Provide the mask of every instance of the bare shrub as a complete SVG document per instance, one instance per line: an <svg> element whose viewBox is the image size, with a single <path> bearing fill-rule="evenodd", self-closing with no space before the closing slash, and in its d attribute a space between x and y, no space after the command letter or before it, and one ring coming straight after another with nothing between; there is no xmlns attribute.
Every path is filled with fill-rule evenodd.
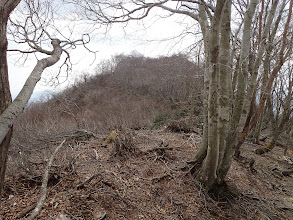
<svg viewBox="0 0 293 220"><path fill-rule="evenodd" d="M121 159L126 158L128 154L138 152L138 148L136 148L133 142L133 137L130 132L122 131L117 131L117 135L113 140L114 147L114 151L113 156L118 158Z"/></svg>
<svg viewBox="0 0 293 220"><path fill-rule="evenodd" d="M192 105L199 106L201 102L200 93L203 84L199 68L184 55L180 54L169 57L149 58L138 55L129 56L119 55L97 67L97 75L84 77L76 81L73 86L57 94L52 95L50 99L30 104L14 126L15 131L10 152L10 163L14 164L9 168L12 175L18 169L31 174L36 172L35 160L45 161L51 151L52 139L82 129L96 133L106 134L110 130L117 129L121 130L150 128L161 114L177 117L185 116L178 113L187 111L186 115L190 116L195 109ZM117 154L123 154L131 144L125 135L124 142L118 145ZM62 160L70 160L69 157Z"/></svg>
<svg viewBox="0 0 293 220"><path fill-rule="evenodd" d="M167 126L167 130L172 131L170 132L181 133L189 133L193 131L193 128L184 121L182 120L179 120L175 121L171 121Z"/></svg>

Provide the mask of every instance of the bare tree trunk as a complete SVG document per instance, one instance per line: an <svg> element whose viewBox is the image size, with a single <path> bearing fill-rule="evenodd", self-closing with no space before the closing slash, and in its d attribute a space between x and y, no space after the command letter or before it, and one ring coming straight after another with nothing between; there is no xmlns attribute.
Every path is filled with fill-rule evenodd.
<svg viewBox="0 0 293 220"><path fill-rule="evenodd" d="M281 111L275 115L273 107L271 100L267 100L269 112L270 112L270 116L272 123L272 128L273 130L271 136L272 136L272 140L267 146L256 149L256 153L259 154L263 154L263 153L271 151L275 146L280 136L284 131L288 130L288 127L291 126L291 121L293 121L293 117L290 118L291 113L292 115L292 111L291 104L293 99L292 95L293 85L292 74L289 74L289 85L287 89L287 94L282 105L282 111Z"/></svg>
<svg viewBox="0 0 293 220"><path fill-rule="evenodd" d="M271 65L270 63L272 55L273 47L273 39L275 38L276 34L286 3L286 1L283 1L280 8L279 13L273 25L273 28L268 38L268 40L266 48L266 52L264 61L263 66L262 82L261 89L261 93L262 95L264 91L268 80L269 74L271 71ZM260 118L254 130L253 135L253 142L259 144L259 140L260 134L262 128L263 118L267 108L266 106L262 111L260 117Z"/></svg>
<svg viewBox="0 0 293 220"><path fill-rule="evenodd" d="M231 124L231 128L234 132L238 127L242 112L245 98L245 94L247 86L248 68L248 62L250 50L250 41L252 29L252 22L255 12L258 1L259 0L251 0L248 8L245 14L244 21L244 26L242 39L241 46L241 51L239 63L239 68L237 80L237 86L234 106L232 119Z"/></svg>
<svg viewBox="0 0 293 220"><path fill-rule="evenodd" d="M240 69L238 73L237 84L237 88L233 112L229 126L229 130L227 135L226 142L225 150L222 161L221 167L219 167L219 173L218 182L224 181L224 179L228 172L231 166L232 158L235 150L235 146L237 138L238 132L239 123L242 111L243 106L243 102L245 95L246 83L248 67L247 60L249 55L250 47L251 26L253 17L256 7L258 0L251 0L248 8L244 18L244 27L242 40L241 45L241 53L239 63L239 67Z"/></svg>
<svg viewBox="0 0 293 220"><path fill-rule="evenodd" d="M231 1L228 1L224 9L223 14L221 31L220 50L220 98L219 104L220 108L219 121L219 160L218 165L217 176L218 180L216 181L220 184L224 181L224 177L222 174L222 166L227 162L223 159L226 151L227 142L227 136L229 129L229 123L231 115L232 103L232 80L231 82L232 74L232 67L230 61L231 60L230 55L230 47L231 25Z"/></svg>
<svg viewBox="0 0 293 220"><path fill-rule="evenodd" d="M7 154L12 133L12 127L16 119L21 113L29 100L38 81L40 80L42 72L44 71L44 69L58 62L60 58L63 51L59 40L56 39L51 41L54 48L51 56L38 61L37 64L27 80L23 88L15 100L11 104L11 98L10 102L6 102L7 105L5 109L4 106L0 118L0 140L1 146L0 153L1 151L0 166L0 185L3 190L4 183L6 166L7 158Z"/></svg>
<svg viewBox="0 0 293 220"><path fill-rule="evenodd" d="M243 122L245 122L250 106L250 102L252 98L253 92L256 88L257 84L257 80L259 69L266 46L265 45L267 41L268 36L275 14L279 0L278 2L277 0L273 2L269 15L265 23L264 29L262 33L261 34L261 40L259 43L259 47L258 52L257 52L255 61L253 62L252 73L251 79L248 86L247 93L246 97L244 101L243 111L242 119L243 117Z"/></svg>
<svg viewBox="0 0 293 220"><path fill-rule="evenodd" d="M1 79L0 86L0 146L0 195L3 189L8 149L12 131L12 127L16 119L22 112L30 98L37 83L40 79L43 72L46 68L51 66L60 60L62 54L65 50L64 47L68 48L73 48L79 45L84 45L89 42L82 39L68 42L68 38L62 42L58 39L52 38L45 28L49 27L46 23L52 21L48 17L48 21L45 13L44 16L44 20L40 18L40 12L39 7L34 7L35 1L24 1L28 6L24 6L22 10L27 11L24 16L30 16L26 18L23 18L23 22L15 22L11 21L11 30L15 31L14 35L16 43L21 42L26 42L30 48L29 52L16 49L14 51L29 53L40 53L46 56L45 58L38 60L36 65L26 81L20 92L13 102L12 102L9 90L8 72L7 63L7 25L8 19L11 13L22 0L4 0L0 2L0 60L0 75ZM41 47L47 43L49 39L51 41L52 49L50 50ZM70 54L66 51L66 58L64 62L64 66L70 63ZM50 4L44 6L48 15L52 13Z"/></svg>
<svg viewBox="0 0 293 220"><path fill-rule="evenodd" d="M208 101L210 74L208 69L210 65L209 50L208 46L209 44L209 31L208 33L209 28L205 8L203 5L199 5L199 21L201 29L203 35L204 45L205 60L204 73L204 90L203 111L203 133L202 142L200 148L194 158L194 161L199 164L203 161L206 156L208 144L208 110L207 112L208 106Z"/></svg>
<svg viewBox="0 0 293 220"><path fill-rule="evenodd" d="M1 1L0 4L0 75L1 79L0 84L0 114L2 114L6 108L10 105L11 101L11 95L10 91L8 75L7 56L7 47L8 43L6 33L7 35L7 25L8 19L10 14L18 4L19 4L20 0L11 0L9 1ZM7 132L3 139L0 143L0 200L2 195L3 191L5 175L6 170L7 154L12 134L12 127L10 127Z"/></svg>
<svg viewBox="0 0 293 220"><path fill-rule="evenodd" d="M287 19L282 36L282 42L280 50L278 54L278 61L274 68L273 69L271 74L268 80L268 82L263 93L264 94L261 94L260 102L254 114L250 113L247 115L249 116L247 119L246 124L239 138L238 142L236 146L235 156L238 157L240 156L240 148L243 143L251 130L255 125L257 122L259 118L266 101L267 98L270 93L273 84L276 77L284 63L285 55L285 51L287 43L287 36L290 26L291 18L292 16L293 0L290 1L288 16ZM255 95L253 99L252 99L251 103L255 101ZM290 51L292 47L292 46L287 50Z"/></svg>
<svg viewBox="0 0 293 220"><path fill-rule="evenodd" d="M197 175L198 180L200 181L208 188L215 184L217 170L219 157L219 130L218 126L219 118L219 98L218 94L219 88L219 63L218 65L220 47L219 40L223 8L224 8L226 0L218 0L213 18L211 24L209 52L210 56L210 60L208 68L209 73L210 77L209 84L208 110L208 143L207 154Z"/></svg>
<svg viewBox="0 0 293 220"><path fill-rule="evenodd" d="M293 131L292 126L293 128L293 122L291 122L289 126L290 126L287 132L288 136L288 138L286 142L286 145L284 151L284 156L287 156L287 154L289 146L290 146L291 149L293 149L292 144L293 146L292 138L293 140Z"/></svg>
<svg viewBox="0 0 293 220"><path fill-rule="evenodd" d="M270 62L271 54L272 50L270 45L267 47L267 51L263 65L264 70L263 71L262 77L261 94L264 92L265 86L267 83L268 77L270 70ZM252 135L253 141L254 143L259 144L259 139L261 131L263 120L263 116L265 113L266 106L262 111L260 117L260 118L256 126Z"/></svg>

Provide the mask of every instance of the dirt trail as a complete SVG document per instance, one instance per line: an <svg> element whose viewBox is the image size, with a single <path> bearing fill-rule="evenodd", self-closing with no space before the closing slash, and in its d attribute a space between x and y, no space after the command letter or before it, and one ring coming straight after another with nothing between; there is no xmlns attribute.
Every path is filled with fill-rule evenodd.
<svg viewBox="0 0 293 220"><path fill-rule="evenodd" d="M255 147L247 143L242 147L243 156L255 159L254 172L250 170L248 162L234 162L227 178L228 184L238 191L239 196L229 201L219 202L212 200L189 174L181 170L186 160L191 159L200 144L201 138L197 133L182 134L163 131L137 130L129 133L133 145L131 149L123 148L120 155L114 157L115 148L113 143L104 144L104 137L96 137L66 146L60 152L51 171L51 176L49 184L49 195L38 219L55 219L62 214L72 219L196 219L293 219L293 175L284 176L281 171L293 169L293 152L289 150L287 157L282 156L284 150L277 146L273 151L264 155L258 155L254 154ZM0 219L15 219L19 213L37 201L39 193L40 177L24 175L8 175L8 179L4 197L1 202ZM40 176L42 172L43 163L35 163Z"/></svg>

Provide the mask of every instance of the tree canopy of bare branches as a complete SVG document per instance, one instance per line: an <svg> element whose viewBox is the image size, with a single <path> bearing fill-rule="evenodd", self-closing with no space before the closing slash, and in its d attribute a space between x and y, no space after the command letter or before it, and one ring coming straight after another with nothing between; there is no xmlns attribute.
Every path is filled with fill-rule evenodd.
<svg viewBox="0 0 293 220"><path fill-rule="evenodd" d="M0 0L0 51L1 55L0 68L1 83L0 92L0 144L0 196L2 195L6 166L7 154L12 133L12 128L16 119L22 112L30 98L36 85L40 79L44 70L62 60L60 71L65 67L65 72L68 74L71 70L70 51L80 45L85 47L89 40L89 36L85 33L81 36L77 37L71 32L66 33L57 28L55 15L57 8L53 1L41 0L34 1L26 0L12 1ZM35 66L17 97L12 102L11 97L8 78L7 52L20 52L25 56L34 55L37 61ZM15 48L7 49L8 39L14 42ZM58 79L59 72L55 75Z"/></svg>

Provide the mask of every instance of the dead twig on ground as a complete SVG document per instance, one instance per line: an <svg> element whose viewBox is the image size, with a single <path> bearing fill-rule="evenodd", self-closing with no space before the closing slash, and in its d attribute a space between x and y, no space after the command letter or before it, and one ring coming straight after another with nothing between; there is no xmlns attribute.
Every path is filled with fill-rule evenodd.
<svg viewBox="0 0 293 220"><path fill-rule="evenodd" d="M26 215L36 207L37 203L33 203L33 204L29 206L25 209L19 213L17 214L16 219L18 219L22 218Z"/></svg>
<svg viewBox="0 0 293 220"><path fill-rule="evenodd" d="M99 174L95 174L93 175L89 178L85 180L85 181L81 183L76 186L76 189L80 189L84 187L84 185L90 182L95 178L101 175Z"/></svg>
<svg viewBox="0 0 293 220"><path fill-rule="evenodd" d="M84 129L79 129L81 130L75 130L70 132L62 133L56 136L48 138L42 138L38 140L45 142L46 143L55 143L59 141L64 139L67 141L81 142L85 142L92 138L92 137L97 138L102 138L90 131L88 131Z"/></svg>
<svg viewBox="0 0 293 220"><path fill-rule="evenodd" d="M169 147L169 144L167 143L163 143L165 142L161 141L160 145L157 147L152 148L146 151L145 153L154 153L156 157L155 160L155 161L158 160L172 159L172 156L167 153L166 150L171 150L175 149L173 147Z"/></svg>
<svg viewBox="0 0 293 220"><path fill-rule="evenodd" d="M284 170L280 173L282 173L282 175L287 176L291 176L289 175L293 174L293 169L289 170Z"/></svg>

